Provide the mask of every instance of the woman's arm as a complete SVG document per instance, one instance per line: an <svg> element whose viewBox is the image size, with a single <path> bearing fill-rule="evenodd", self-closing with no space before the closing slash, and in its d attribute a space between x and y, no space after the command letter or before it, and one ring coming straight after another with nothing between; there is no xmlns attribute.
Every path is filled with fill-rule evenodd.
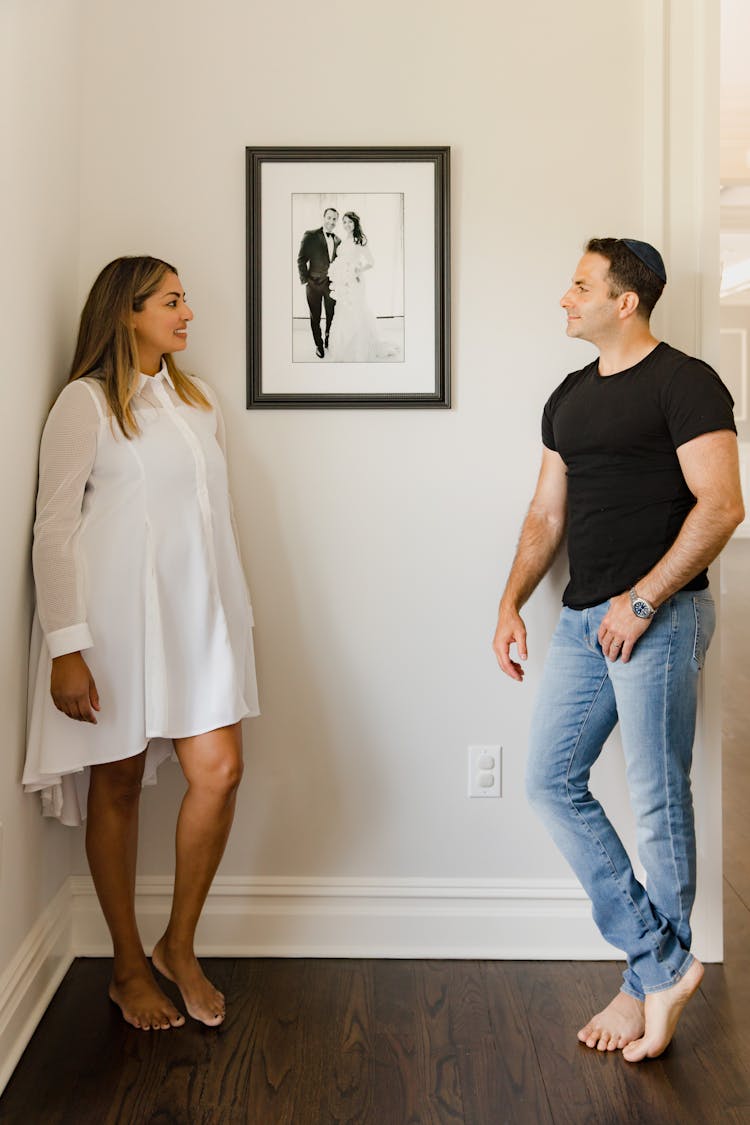
<svg viewBox="0 0 750 1125"><path fill-rule="evenodd" d="M51 690L55 706L72 718L95 723L93 711L100 709L94 681L80 651L94 646L87 621L78 544L84 492L96 454L100 415L90 389L83 382L75 382L64 389L51 411L43 432L40 452L39 481L32 558L36 591L37 611L53 664Z"/></svg>

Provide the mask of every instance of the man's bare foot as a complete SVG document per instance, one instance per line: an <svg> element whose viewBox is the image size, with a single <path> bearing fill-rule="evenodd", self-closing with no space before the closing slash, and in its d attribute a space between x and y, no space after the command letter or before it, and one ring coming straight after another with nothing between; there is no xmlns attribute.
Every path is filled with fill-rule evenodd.
<svg viewBox="0 0 750 1125"><path fill-rule="evenodd" d="M192 953L188 956L180 955L169 949L163 937L154 948L152 955L152 962L161 974L178 985L190 1017L212 1027L217 1026L222 1023L225 1017L225 999L223 994L213 986L205 976L197 959Z"/></svg>
<svg viewBox="0 0 750 1125"><path fill-rule="evenodd" d="M637 1062L647 1058L657 1058L666 1048L673 1036L683 1009L700 985L704 972L702 965L696 958L691 964L684 976L672 987L659 992L647 994L645 1002L645 1031L642 1037L630 1043L623 1051L623 1057L630 1062Z"/></svg>
<svg viewBox="0 0 750 1125"><path fill-rule="evenodd" d="M593 1017L578 1033L578 1039L588 1047L603 1051L613 1051L623 1048L632 1041L643 1036L645 1028L644 1004L631 995L620 991L605 1009Z"/></svg>
<svg viewBox="0 0 750 1125"><path fill-rule="evenodd" d="M144 968L143 972L120 977L113 976L109 986L109 997L119 1007L126 1022L136 1028L146 1030L162 1030L182 1026L185 1022L185 1017L175 1007L158 986L148 969Z"/></svg>

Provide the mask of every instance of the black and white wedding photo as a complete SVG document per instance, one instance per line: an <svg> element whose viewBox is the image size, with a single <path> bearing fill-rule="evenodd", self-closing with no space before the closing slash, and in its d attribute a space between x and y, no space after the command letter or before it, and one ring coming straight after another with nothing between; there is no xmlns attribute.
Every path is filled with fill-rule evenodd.
<svg viewBox="0 0 750 1125"><path fill-rule="evenodd" d="M448 407L450 403L450 231L449 182L450 154L448 148L246 148L247 254L247 408L406 407Z"/></svg>
<svg viewBox="0 0 750 1125"><path fill-rule="evenodd" d="M382 192L365 194L295 193L292 197L292 244L298 248L293 265L292 354L295 364L320 361L347 363L398 362L404 359L404 256L403 193Z"/></svg>

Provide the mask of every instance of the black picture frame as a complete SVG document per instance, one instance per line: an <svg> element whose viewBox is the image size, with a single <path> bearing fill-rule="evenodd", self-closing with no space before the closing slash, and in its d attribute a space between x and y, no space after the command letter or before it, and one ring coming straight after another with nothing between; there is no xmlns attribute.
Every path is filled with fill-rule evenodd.
<svg viewBox="0 0 750 1125"><path fill-rule="evenodd" d="M450 147L246 147L247 268L247 409L372 408L450 408ZM301 226L294 219L311 215L315 202L331 198L340 209L350 200L385 206L402 217L400 233L392 222L393 236L379 240L399 245L391 251L391 261L402 255L402 281L390 282L391 292L400 286L400 315L372 322L391 331L394 342L374 362L342 363L328 362L333 356L316 352L307 302L302 316L303 282L295 296L293 283ZM398 269L391 266L391 274L398 278ZM326 338L330 326L324 315Z"/></svg>

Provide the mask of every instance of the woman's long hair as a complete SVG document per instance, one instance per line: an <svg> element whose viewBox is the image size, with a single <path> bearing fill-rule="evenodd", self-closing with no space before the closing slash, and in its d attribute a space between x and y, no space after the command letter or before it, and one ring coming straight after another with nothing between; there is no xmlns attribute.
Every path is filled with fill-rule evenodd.
<svg viewBox="0 0 750 1125"><path fill-rule="evenodd" d="M367 244L367 239L362 229L359 215L352 211L349 211L344 214L343 218L348 218L353 222L354 226L352 236L355 243L363 246Z"/></svg>
<svg viewBox="0 0 750 1125"><path fill-rule="evenodd" d="M68 382L91 374L101 382L110 409L125 437L132 438L140 432L131 403L138 389L139 360L135 333L132 323L132 313L141 311L147 299L157 291L166 273L178 274L176 268L162 260L146 256L130 256L116 259L105 266L93 284L82 312L77 342ZM178 396L187 404L210 410L212 405L191 379L178 368L171 354L165 354L164 359Z"/></svg>

